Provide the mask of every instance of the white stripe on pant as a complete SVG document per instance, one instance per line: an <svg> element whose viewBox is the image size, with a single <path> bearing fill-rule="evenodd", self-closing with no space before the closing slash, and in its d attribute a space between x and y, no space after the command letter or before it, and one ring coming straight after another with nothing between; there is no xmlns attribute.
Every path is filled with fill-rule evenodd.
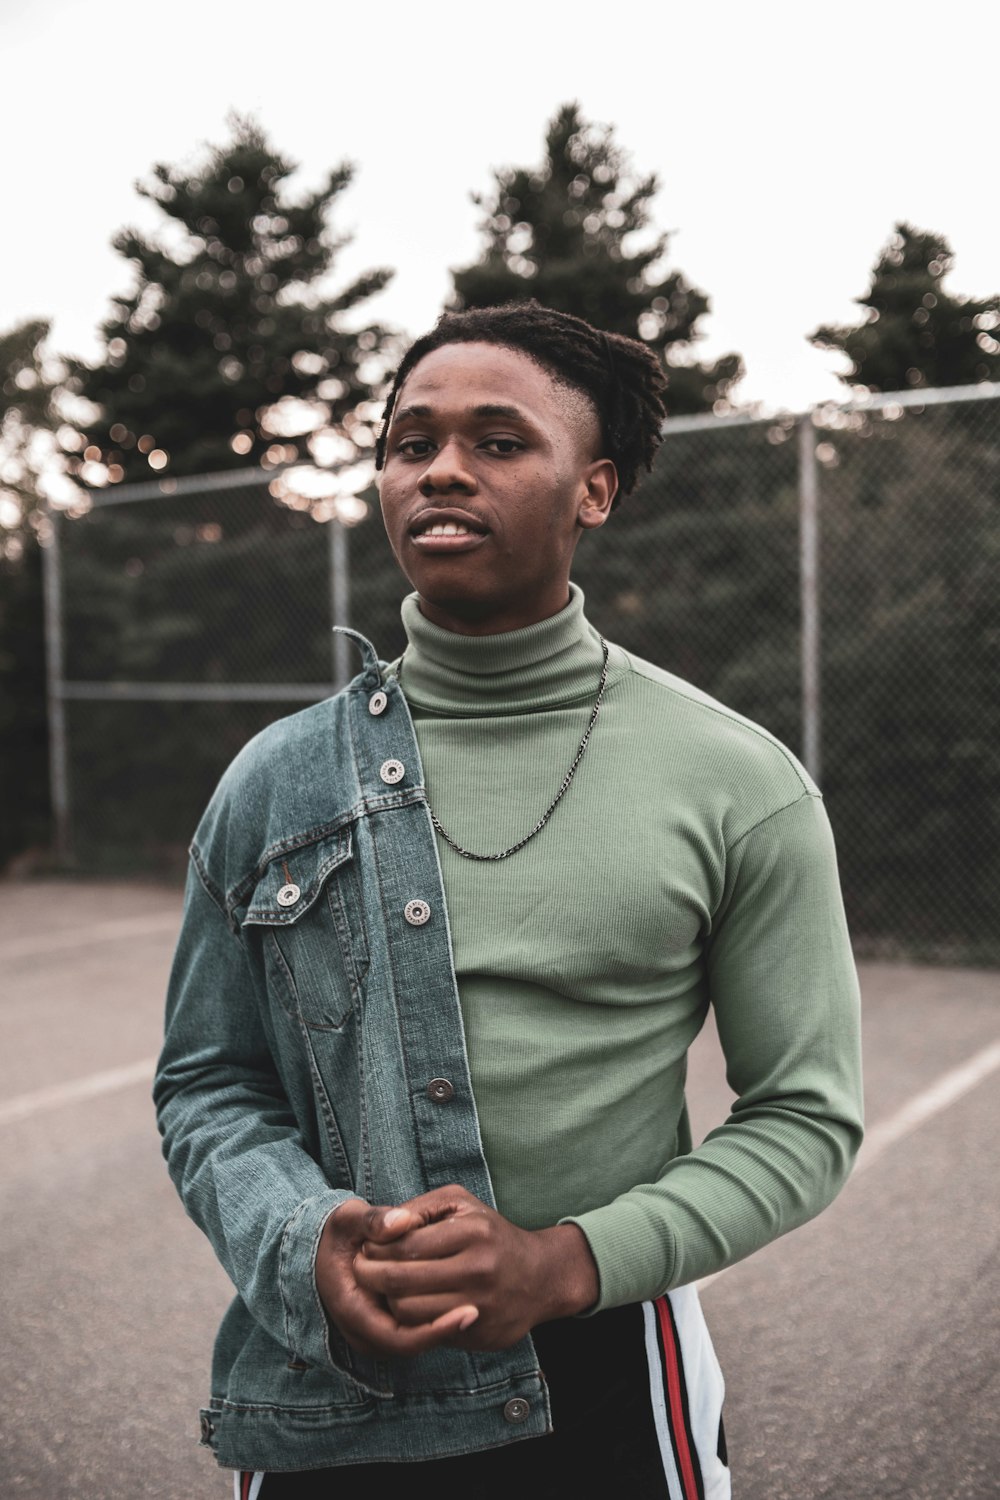
<svg viewBox="0 0 1000 1500"><path fill-rule="evenodd" d="M687 1394L691 1432L702 1477L705 1500L731 1500L731 1475L718 1453L719 1432L725 1389L724 1381L701 1308L696 1288L692 1285L676 1289L666 1294L672 1309L680 1347L679 1352ZM655 1302L642 1303L651 1398L655 1424L670 1500L687 1500L674 1455L669 1407L664 1382L663 1358L658 1337L658 1316ZM686 1443L686 1434L677 1433L678 1442Z"/></svg>

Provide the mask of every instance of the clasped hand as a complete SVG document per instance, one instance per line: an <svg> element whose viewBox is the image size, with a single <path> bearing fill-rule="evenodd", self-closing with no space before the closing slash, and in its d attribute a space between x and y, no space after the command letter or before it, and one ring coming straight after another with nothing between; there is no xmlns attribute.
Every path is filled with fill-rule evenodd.
<svg viewBox="0 0 1000 1500"><path fill-rule="evenodd" d="M598 1291L597 1271L584 1235L574 1224L533 1231L521 1230L459 1185L438 1189L395 1207L375 1207L357 1199L346 1201L326 1220L316 1260L316 1286L329 1316L352 1347L364 1354L410 1356L441 1345L484 1350L509 1348L538 1323L580 1312L595 1301Z"/></svg>

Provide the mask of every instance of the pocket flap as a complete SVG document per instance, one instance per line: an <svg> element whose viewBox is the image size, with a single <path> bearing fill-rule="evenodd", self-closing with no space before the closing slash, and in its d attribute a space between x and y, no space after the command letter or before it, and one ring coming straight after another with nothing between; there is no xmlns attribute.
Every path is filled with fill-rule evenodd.
<svg viewBox="0 0 1000 1500"><path fill-rule="evenodd" d="M315 903L330 873L352 857L352 835L349 824L323 839L275 856L265 866L252 893L242 925L292 926Z"/></svg>

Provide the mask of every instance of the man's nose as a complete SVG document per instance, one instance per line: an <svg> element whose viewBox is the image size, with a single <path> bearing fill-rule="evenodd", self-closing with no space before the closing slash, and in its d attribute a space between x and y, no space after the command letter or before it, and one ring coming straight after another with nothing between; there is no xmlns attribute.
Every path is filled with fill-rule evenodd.
<svg viewBox="0 0 1000 1500"><path fill-rule="evenodd" d="M432 455L420 477L419 490L425 497L450 492L472 493L476 488L476 480L464 457L458 442L450 442L443 445Z"/></svg>

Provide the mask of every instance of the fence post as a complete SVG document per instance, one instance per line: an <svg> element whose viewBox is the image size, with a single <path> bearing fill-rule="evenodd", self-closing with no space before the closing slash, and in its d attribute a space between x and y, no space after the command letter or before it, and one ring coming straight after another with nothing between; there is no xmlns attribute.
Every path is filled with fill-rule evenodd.
<svg viewBox="0 0 1000 1500"><path fill-rule="evenodd" d="M48 513L50 525L48 541L41 553L43 588L50 797L52 810L55 856L60 865L68 865L72 859L71 821L69 791L67 736L64 695L64 651L61 552L61 516L50 507Z"/></svg>
<svg viewBox="0 0 1000 1500"><path fill-rule="evenodd" d="M819 513L819 497L815 425L810 411L799 418L798 429L799 558L801 637L802 760L808 773L818 785L821 774L821 672L820 647Z"/></svg>
<svg viewBox="0 0 1000 1500"><path fill-rule="evenodd" d="M329 521L331 620L332 625L350 625L350 587L348 559L347 529L339 519L335 517ZM339 690L350 680L349 643L346 637L337 633L332 634L332 660L334 689Z"/></svg>

